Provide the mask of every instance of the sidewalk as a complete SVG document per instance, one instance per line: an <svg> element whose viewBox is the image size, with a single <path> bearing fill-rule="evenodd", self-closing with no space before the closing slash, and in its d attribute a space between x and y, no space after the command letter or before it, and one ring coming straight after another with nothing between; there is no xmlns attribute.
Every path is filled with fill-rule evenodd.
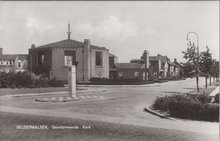
<svg viewBox="0 0 220 141"><path fill-rule="evenodd" d="M68 94L68 91L61 91L57 92L53 92L39 93L33 93L19 94L13 94L0 96L0 98L8 98L19 97L34 96L40 96L53 95L64 94ZM99 92L109 92L105 89L91 90L86 89L88 90L81 90L76 92L79 93L84 93Z"/></svg>
<svg viewBox="0 0 220 141"><path fill-rule="evenodd" d="M219 85L215 90L210 93L210 96L215 96L218 92L219 94Z"/></svg>
<svg viewBox="0 0 220 141"><path fill-rule="evenodd" d="M182 131L189 132L202 133L212 135L218 135L219 133L219 124L216 122L211 122L193 121L174 119L175 120L163 119L156 117L153 121L151 120L147 120L142 118L128 117L124 118L120 117L113 117L105 116L101 115L87 114L60 112L48 110L30 109L17 108L11 107L1 106L0 109L1 112L8 112L26 114L57 117L64 118L69 118L87 120L95 121L112 123L128 125L158 128L165 129L169 129Z"/></svg>

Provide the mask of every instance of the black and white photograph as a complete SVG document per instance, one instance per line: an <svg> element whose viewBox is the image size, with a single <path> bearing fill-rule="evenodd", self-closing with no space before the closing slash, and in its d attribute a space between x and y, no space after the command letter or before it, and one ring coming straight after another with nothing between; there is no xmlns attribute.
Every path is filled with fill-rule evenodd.
<svg viewBox="0 0 220 141"><path fill-rule="evenodd" d="M219 22L220 18L219 11L219 1L107 1L4 1L0 2L0 132L0 141L7 141L219 141Z"/></svg>

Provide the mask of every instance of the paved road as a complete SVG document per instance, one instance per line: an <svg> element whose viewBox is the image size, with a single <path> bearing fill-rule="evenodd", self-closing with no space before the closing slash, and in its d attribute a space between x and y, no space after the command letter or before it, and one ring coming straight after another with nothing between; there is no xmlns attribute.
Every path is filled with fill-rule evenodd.
<svg viewBox="0 0 220 141"><path fill-rule="evenodd" d="M156 128L144 127L135 126L101 122L93 121L79 120L67 118L62 118L43 116L30 115L20 114L14 114L5 112L1 112L1 118L0 123L1 131L0 138L6 141L33 141L31 140L40 141L218 141L218 136L212 136L204 134L193 133L189 132L184 132L172 130L168 130ZM31 129L16 129L16 127L21 125L42 125L47 126L48 129L43 130ZM52 125L58 127L63 126L64 128L69 127L75 127L72 129L52 129ZM76 126L80 128L75 128Z"/></svg>
<svg viewBox="0 0 220 141"><path fill-rule="evenodd" d="M211 140L216 140L218 135L218 123L184 120L177 119L173 120L160 119L160 118L144 112L143 109L145 106L149 106L156 97L157 96L174 94L175 93L185 93L191 91L196 88L195 84L195 80L188 79L183 81L171 81L171 82L146 85L132 86L91 86L91 89L99 90L104 88L107 91L103 92L100 91L88 93L80 93L80 95L87 95L92 94L105 96L107 98L112 98L112 99L96 101L79 102L57 103L38 103L34 101L37 98L42 96L37 96L16 98L0 99L0 103L3 111L4 111L3 107L14 107L28 109L23 113L27 113L37 115L48 116L50 115L57 116L57 118L64 118L70 116L72 120L79 119L83 117L82 119L87 120L92 120L95 122L101 121L103 122L108 121L108 124L120 124L120 126L128 126L132 125L138 128L147 128L151 129L155 131L160 130L158 133L163 135L162 132L166 133L164 129L171 129L168 137L163 140L169 140L169 137L172 139L172 132L174 137L173 140L181 140L174 132L178 131L178 133L186 134L186 136L179 136L184 140L197 140L198 137L204 137L204 140L206 140L208 135ZM200 81L200 86L202 86L205 81ZM15 110L15 112L22 113L22 110ZM121 128L113 128L113 130L121 130ZM139 137L135 135L136 137L140 138L145 135L140 135ZM191 132L190 135L185 133ZM152 132L152 134L156 134L156 132ZM115 139L119 141L119 138ZM43 110L43 112L38 110ZM108 130L105 132L108 133Z"/></svg>

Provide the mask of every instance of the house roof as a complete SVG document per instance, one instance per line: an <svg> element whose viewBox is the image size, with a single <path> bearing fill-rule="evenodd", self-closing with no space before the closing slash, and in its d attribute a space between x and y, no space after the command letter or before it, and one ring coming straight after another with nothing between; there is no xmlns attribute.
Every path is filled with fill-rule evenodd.
<svg viewBox="0 0 220 141"><path fill-rule="evenodd" d="M169 59L168 58L167 56L158 55L156 56L149 56L149 60L159 60L160 58L161 62L162 63L167 63L165 62Z"/></svg>
<svg viewBox="0 0 220 141"><path fill-rule="evenodd" d="M132 63L116 63L115 66L117 69L140 69L144 67L144 64Z"/></svg>
<svg viewBox="0 0 220 141"><path fill-rule="evenodd" d="M172 62L168 61L168 64L174 66L178 67L178 65Z"/></svg>
<svg viewBox="0 0 220 141"><path fill-rule="evenodd" d="M109 53L109 56L112 57L118 57L114 55L115 54Z"/></svg>
<svg viewBox="0 0 220 141"><path fill-rule="evenodd" d="M151 61L155 60L159 60L161 59L157 56L149 56L149 59L150 61L153 60Z"/></svg>
<svg viewBox="0 0 220 141"><path fill-rule="evenodd" d="M2 54L4 55L0 55L0 60L14 60L18 57L17 56L16 54Z"/></svg>
<svg viewBox="0 0 220 141"><path fill-rule="evenodd" d="M43 48L53 48L57 47L61 48L65 47L80 48L84 46L84 43L82 42L70 39L66 39L66 40L59 41L43 45L36 47L35 47L32 49L38 48L36 49ZM100 47L92 45L90 45L91 48L96 49L107 49L104 47Z"/></svg>
<svg viewBox="0 0 220 141"><path fill-rule="evenodd" d="M14 60L18 57L19 60L27 60L28 56L27 54L3 54L1 55L0 56L0 60Z"/></svg>
<svg viewBox="0 0 220 141"><path fill-rule="evenodd" d="M19 54L18 57L19 60L27 60L28 59L28 55L24 54Z"/></svg>
<svg viewBox="0 0 220 141"><path fill-rule="evenodd" d="M174 65L175 64L181 68L182 68L182 65L179 63L174 61Z"/></svg>
<svg viewBox="0 0 220 141"><path fill-rule="evenodd" d="M167 63L165 62L169 59L168 58L167 56L159 56L161 60L161 63Z"/></svg>

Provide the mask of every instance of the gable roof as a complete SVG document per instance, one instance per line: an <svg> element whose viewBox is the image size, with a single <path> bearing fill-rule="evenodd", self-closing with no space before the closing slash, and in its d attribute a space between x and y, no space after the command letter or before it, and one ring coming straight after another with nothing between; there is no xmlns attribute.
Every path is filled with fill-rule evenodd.
<svg viewBox="0 0 220 141"><path fill-rule="evenodd" d="M115 67L118 69L139 69L144 68L144 64L132 63L115 63Z"/></svg>
<svg viewBox="0 0 220 141"><path fill-rule="evenodd" d="M0 60L14 60L18 57L17 56L16 54L2 54L4 55L0 55Z"/></svg>
<svg viewBox="0 0 220 141"><path fill-rule="evenodd" d="M169 59L168 58L167 56L160 56L161 62L162 63L167 63L165 62Z"/></svg>
<svg viewBox="0 0 220 141"><path fill-rule="evenodd" d="M69 47L76 48L80 48L84 46L84 43L82 42L70 39L65 39L67 40L63 40L47 44L32 48L30 49L33 49L38 48L36 49L43 48L54 48L58 47L60 48ZM101 47L93 45L90 45L91 48L96 49L106 49L105 47Z"/></svg>
<svg viewBox="0 0 220 141"><path fill-rule="evenodd" d="M109 56L112 57L118 57L114 55L115 54L109 53Z"/></svg>
<svg viewBox="0 0 220 141"><path fill-rule="evenodd" d="M153 61L158 60L159 60L161 59L157 56L149 56L149 60L151 61L155 60Z"/></svg>
<svg viewBox="0 0 220 141"><path fill-rule="evenodd" d="M149 60L161 60L161 62L162 64L167 62L168 58L167 56L163 56L158 54L157 56L149 56Z"/></svg>
<svg viewBox="0 0 220 141"><path fill-rule="evenodd" d="M27 60L28 59L28 55L24 54L19 54L18 56L18 60Z"/></svg>
<svg viewBox="0 0 220 141"><path fill-rule="evenodd" d="M172 62L168 61L168 64L174 66L178 67L178 65Z"/></svg>
<svg viewBox="0 0 220 141"><path fill-rule="evenodd" d="M181 69L182 67L183 66L179 63L174 61L173 63L180 67Z"/></svg>

